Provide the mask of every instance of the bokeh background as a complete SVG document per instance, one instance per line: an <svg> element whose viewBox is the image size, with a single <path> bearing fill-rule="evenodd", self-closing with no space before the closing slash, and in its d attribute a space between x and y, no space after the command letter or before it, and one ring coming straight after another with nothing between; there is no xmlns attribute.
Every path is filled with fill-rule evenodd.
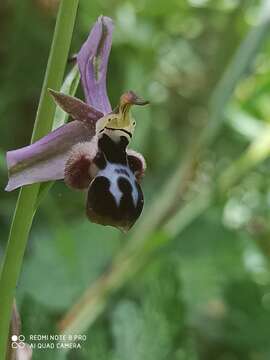
<svg viewBox="0 0 270 360"><path fill-rule="evenodd" d="M112 17L116 23L108 73L108 90L112 104L116 105L122 92L130 88L151 101L151 106L133 111L138 125L132 147L145 155L148 168L143 184L146 201L143 215L129 235L124 235L113 229L89 223L84 216L85 194L70 191L62 182L57 182L42 203L36 215L24 260L23 270L17 289L17 301L22 320L23 335L59 333L59 326L68 333L70 329L61 321L88 289L83 309L87 311L77 326L79 334L86 327L87 340L79 351L35 350L32 359L114 360L270 360L270 211L270 164L268 157L270 149L270 1L246 0L147 0L127 1L81 0L73 38L71 55L77 51L86 38L92 24L100 14ZM58 0L1 0L0 9L0 209L1 257L5 246L18 192L7 193L3 190L7 181L4 152L29 143L53 32ZM76 96L83 97L80 88Z"/></svg>

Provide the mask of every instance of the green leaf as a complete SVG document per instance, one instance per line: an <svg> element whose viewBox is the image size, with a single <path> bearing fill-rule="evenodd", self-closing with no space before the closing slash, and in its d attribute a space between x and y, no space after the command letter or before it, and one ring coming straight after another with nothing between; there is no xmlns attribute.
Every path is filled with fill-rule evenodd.
<svg viewBox="0 0 270 360"><path fill-rule="evenodd" d="M25 265L21 281L20 296L28 296L52 310L60 310L67 309L84 289L94 280L105 266L118 247L118 243L119 234L117 230L110 230L106 227L90 224L88 220L74 222L68 228L61 218L61 214L56 211L56 205L54 204L47 209L50 220L51 226L47 226L42 232L41 228L34 238L32 253ZM48 271L51 273L52 281L48 278Z"/></svg>
<svg viewBox="0 0 270 360"><path fill-rule="evenodd" d="M171 341L169 331L169 325L164 316L164 314L154 311L151 308L143 309L135 303L130 301L122 301L117 307L113 314L113 334L116 344L116 349L114 359L121 360L139 360L143 359L154 360L166 360L170 349Z"/></svg>

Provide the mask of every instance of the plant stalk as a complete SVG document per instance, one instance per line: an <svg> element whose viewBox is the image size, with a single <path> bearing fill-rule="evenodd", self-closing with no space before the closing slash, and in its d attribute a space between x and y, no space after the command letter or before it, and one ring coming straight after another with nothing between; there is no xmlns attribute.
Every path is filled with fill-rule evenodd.
<svg viewBox="0 0 270 360"><path fill-rule="evenodd" d="M2 264L0 283L0 359L5 359L7 347L10 321L13 300L17 283L21 270L23 258L35 211L35 205L39 190L39 184L33 184L22 188L19 194L10 230L9 238L4 258ZM48 87L59 91L62 82L69 50L79 0L61 0L59 7L53 39L40 99L31 140L32 143L45 135L51 130L55 110L55 106L47 91Z"/></svg>

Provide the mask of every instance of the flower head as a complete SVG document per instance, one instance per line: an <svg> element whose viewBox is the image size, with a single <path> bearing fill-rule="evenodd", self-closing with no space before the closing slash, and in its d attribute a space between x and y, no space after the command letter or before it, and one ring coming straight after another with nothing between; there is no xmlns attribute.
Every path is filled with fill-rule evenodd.
<svg viewBox="0 0 270 360"><path fill-rule="evenodd" d="M139 184L145 169L145 162L142 155L126 148L132 138L136 123L130 113L131 105L144 105L148 103L131 91L124 93L121 97L118 105L113 111L107 95L106 84L107 67L112 40L113 24L110 18L101 16L94 25L88 38L77 55L77 60L86 102L53 90L49 90L54 100L73 120L48 134L33 144L7 153L7 162L9 173L9 180L6 190L10 191L23 185L51 180L64 179L66 184L73 189L88 190L87 205L87 214L90 220L101 224L115 226L123 230L128 230L134 223L142 211L143 203L143 194Z"/></svg>

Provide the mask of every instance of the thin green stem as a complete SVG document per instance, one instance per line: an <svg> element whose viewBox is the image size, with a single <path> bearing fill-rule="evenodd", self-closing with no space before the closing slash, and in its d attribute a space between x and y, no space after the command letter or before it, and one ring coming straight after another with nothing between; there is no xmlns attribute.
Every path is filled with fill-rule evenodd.
<svg viewBox="0 0 270 360"><path fill-rule="evenodd" d="M21 189L17 202L5 255L3 261L0 282L0 359L5 359L12 305L18 278L20 274L23 258L27 242L29 232L31 228L33 218L35 211L35 205L39 189L39 183L34 185L26 186ZM77 9L79 0L62 0L60 4L50 53L36 118L31 141L33 142L42 137L51 130L55 109L55 105L48 95L47 88L60 89L63 77L71 40Z"/></svg>

